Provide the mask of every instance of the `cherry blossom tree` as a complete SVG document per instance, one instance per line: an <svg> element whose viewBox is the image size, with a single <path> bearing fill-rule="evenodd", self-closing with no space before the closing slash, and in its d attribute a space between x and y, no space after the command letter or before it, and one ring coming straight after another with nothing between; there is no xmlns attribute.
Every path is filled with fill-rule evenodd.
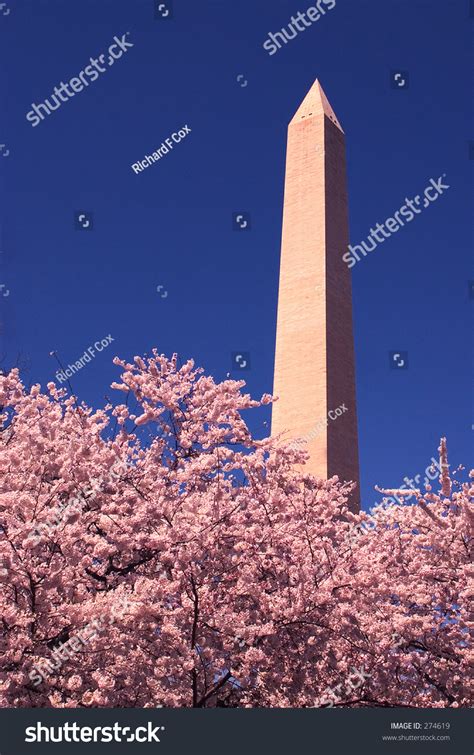
<svg viewBox="0 0 474 755"><path fill-rule="evenodd" d="M274 439L255 440L241 413L273 401L267 394L258 402L243 393L244 381L215 382L190 361L181 366L154 351L151 357L128 363L115 358L122 375L113 388L124 394L124 402L95 411L52 383L24 389L16 369L0 377L0 596L1 628L0 706L54 707L259 706L296 707L335 706L374 706L453 707L470 705L468 607L472 598L470 485L451 479L445 463L439 490L414 491L405 504L381 507L371 515L350 513L347 501L352 486L304 474L305 451Z"/></svg>

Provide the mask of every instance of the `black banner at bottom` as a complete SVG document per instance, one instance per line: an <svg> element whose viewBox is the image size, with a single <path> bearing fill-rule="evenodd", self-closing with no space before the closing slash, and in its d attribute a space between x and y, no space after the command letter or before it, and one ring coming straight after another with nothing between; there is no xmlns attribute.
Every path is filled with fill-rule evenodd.
<svg viewBox="0 0 474 755"><path fill-rule="evenodd" d="M426 755L472 755L474 751L473 740L473 711L468 709L314 709L310 710L242 709L151 709L42 709L0 710L0 755L84 753L158 753L162 755L180 755L186 753L216 755L344 755L351 753L363 755Z"/></svg>

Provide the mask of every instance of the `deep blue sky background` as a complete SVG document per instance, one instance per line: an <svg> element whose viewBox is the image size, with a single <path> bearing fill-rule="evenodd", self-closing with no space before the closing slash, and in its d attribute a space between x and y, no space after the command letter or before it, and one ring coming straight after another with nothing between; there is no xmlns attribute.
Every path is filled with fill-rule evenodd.
<svg viewBox="0 0 474 755"><path fill-rule="evenodd" d="M472 272L472 169L467 147L474 134L469 103L472 99L472 31L468 0L337 0L337 7L271 58L261 47L268 33L289 24L292 13L309 8L310 0L175 0L173 21L154 21L152 0L9 0L10 14L0 18L1 93L2 107L0 139L11 151L1 162L1 280L11 292L1 299L3 329L2 350L10 364L19 352L30 359L28 379L44 383L53 378L57 366L48 353L56 348L64 363L76 361L87 347L111 332L115 343L72 379L74 390L82 398L98 407L118 372L110 361L116 353L128 358L157 346L160 351L191 357L220 380L231 370L231 352L242 350L251 353L251 370L241 374L255 398L272 388L286 136L286 126L314 79L318 76L346 132L352 243L359 243L373 227L445 172L450 191L353 269L353 281L363 507L375 503L374 483L391 486L424 470L442 435L447 435L451 462L469 464L472 456L472 301L467 294ZM62 80L67 82L127 30L134 47L97 80L34 129L25 119L31 103L44 100ZM193 133L162 160L137 176L129 168L185 123ZM94 212L94 232L76 232L72 216L79 208ZM232 212L244 209L251 213L252 231L243 234L232 231ZM410 89L395 92L388 83L391 69L409 70ZM409 370L389 370L388 351L408 350ZM257 435L265 435L268 408L248 420ZM159 284L169 292L165 299L155 292ZM236 80L240 73L249 81L243 89Z"/></svg>

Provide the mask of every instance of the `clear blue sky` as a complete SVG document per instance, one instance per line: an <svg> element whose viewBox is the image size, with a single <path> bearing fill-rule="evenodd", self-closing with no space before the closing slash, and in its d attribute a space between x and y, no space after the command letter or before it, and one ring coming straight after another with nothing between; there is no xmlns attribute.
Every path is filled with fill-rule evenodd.
<svg viewBox="0 0 474 755"><path fill-rule="evenodd" d="M8 364L20 352L30 359L28 379L45 384L57 370L49 352L56 348L65 364L77 360L87 348L110 333L115 341L71 380L76 394L93 405L101 405L118 370L110 362L115 353L128 358L152 349L193 358L219 380L231 370L231 352L251 352L251 370L241 373L255 398L272 387L286 135L286 126L314 79L318 76L347 134L351 242L360 243L377 221L382 221L444 173L451 188L438 201L354 268L353 277L362 490L365 508L376 501L373 485L400 485L404 476L423 472L442 435L447 435L451 462L469 464L472 454L472 300L468 295L468 281L472 278L472 169L467 146L474 133L468 102L472 101L470 39L474 24L467 0L338 0L335 8L271 57L262 46L268 34L288 25L292 15L311 6L309 0L175 0L173 21L154 20L152 0L9 0L10 14L0 17L1 92L2 112L0 140L11 152L1 159L1 280L11 293L0 298L3 325L2 348ZM44 101L62 81L67 82L127 31L133 46L114 65L35 128L25 119L32 102ZM130 168L186 123L192 133L161 160L137 175ZM240 234L232 230L232 213L239 209L251 212L252 230ZM93 211L94 231L75 231L74 211ZM409 351L409 370L389 370L389 351ZM398 92L390 87L390 71L409 71L409 89ZM270 412L266 407L250 421L255 434L263 436ZM163 299L155 289L161 284L169 294Z"/></svg>

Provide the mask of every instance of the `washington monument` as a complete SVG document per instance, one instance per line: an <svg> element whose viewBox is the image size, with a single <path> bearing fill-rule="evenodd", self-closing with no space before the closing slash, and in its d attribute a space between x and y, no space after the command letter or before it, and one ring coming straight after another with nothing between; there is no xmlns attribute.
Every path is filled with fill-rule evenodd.
<svg viewBox="0 0 474 755"><path fill-rule="evenodd" d="M282 434L284 440L305 441L310 458L304 470L326 479L336 475L343 481L354 481L358 485L351 498L351 507L357 511L359 504L359 469L351 286L350 271L341 256L347 251L349 240L344 131L317 80L304 99L288 127L288 132L274 382L274 392L280 399L273 405L272 435Z"/></svg>

